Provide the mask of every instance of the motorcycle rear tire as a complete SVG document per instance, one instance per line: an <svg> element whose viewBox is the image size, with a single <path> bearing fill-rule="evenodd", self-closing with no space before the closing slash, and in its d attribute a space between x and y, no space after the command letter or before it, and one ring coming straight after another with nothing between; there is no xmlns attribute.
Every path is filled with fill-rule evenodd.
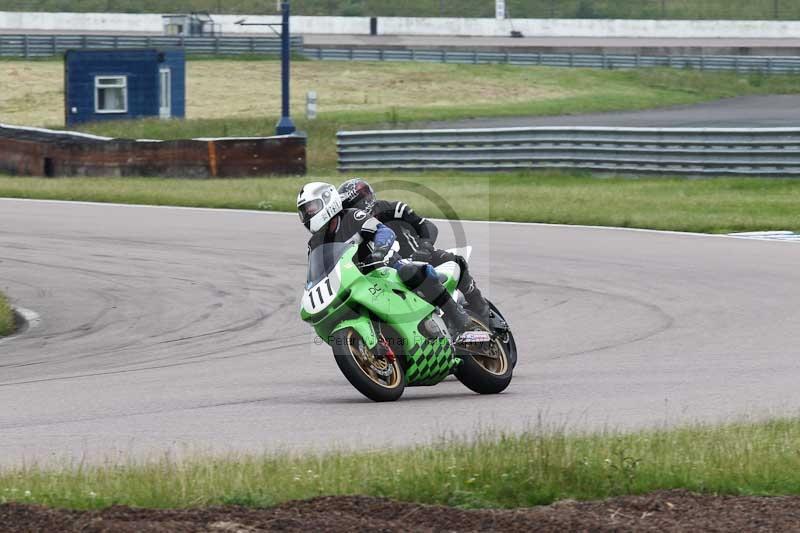
<svg viewBox="0 0 800 533"><path fill-rule="evenodd" d="M491 371L483 365L473 355L462 355L462 361L455 372L456 378L469 389L480 394L497 394L505 390L509 385L512 379L514 365L516 361L512 361L509 352L509 345L500 342L501 347L500 351L502 359L499 363L500 367L497 371ZM472 315L473 322L478 324L482 330L489 331L488 326L481 323L475 314Z"/></svg>

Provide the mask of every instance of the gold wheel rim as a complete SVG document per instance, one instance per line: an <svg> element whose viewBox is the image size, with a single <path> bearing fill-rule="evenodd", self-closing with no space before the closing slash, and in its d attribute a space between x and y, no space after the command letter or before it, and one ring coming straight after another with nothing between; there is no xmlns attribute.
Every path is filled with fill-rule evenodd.
<svg viewBox="0 0 800 533"><path fill-rule="evenodd" d="M495 357L483 356L479 354L470 354L473 360L488 372L494 375L501 376L507 372L508 368L508 358L504 349L499 339L495 338L492 342L490 350ZM488 327L472 316L472 322L481 329L487 332L492 333L489 327Z"/></svg>
<svg viewBox="0 0 800 533"><path fill-rule="evenodd" d="M349 331L347 339L347 345L351 355L363 373L374 383L384 388L391 389L397 388L401 382L400 366L396 358L393 362L380 358L378 358L369 350L361 337L356 335L354 331ZM381 375L378 371L385 371L391 367L391 373L388 379Z"/></svg>

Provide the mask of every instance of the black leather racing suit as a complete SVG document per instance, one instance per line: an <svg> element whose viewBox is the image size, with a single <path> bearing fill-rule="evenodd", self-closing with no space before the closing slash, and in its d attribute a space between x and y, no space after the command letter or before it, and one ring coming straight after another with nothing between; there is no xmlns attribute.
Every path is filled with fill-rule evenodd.
<svg viewBox="0 0 800 533"><path fill-rule="evenodd" d="M400 256L406 258L413 257L426 247L420 243L425 240L434 245L438 235L438 229L433 223L417 215L407 204L397 201L379 200L373 203L372 216L382 223L390 227L395 233L397 241L400 246ZM482 295L469 271L468 263L463 257L441 249L434 248L427 257L418 258L435 267L450 261L454 261L459 265L461 273L458 288L464 296L472 310L482 317L488 319L490 310L488 303Z"/></svg>
<svg viewBox="0 0 800 533"><path fill-rule="evenodd" d="M396 237L389 225L384 223L360 209L344 209L310 238L308 245L309 254L315 249L323 244L335 242L351 242L359 245L357 257L359 262L364 262L372 251L383 250L381 257L387 257L389 266L396 268L401 279L411 290L419 289L419 293L431 304L442 309L445 321L453 334L456 335L466 329L469 318L450 296L431 267L422 270L410 261L401 261L396 257L392 257L391 247Z"/></svg>

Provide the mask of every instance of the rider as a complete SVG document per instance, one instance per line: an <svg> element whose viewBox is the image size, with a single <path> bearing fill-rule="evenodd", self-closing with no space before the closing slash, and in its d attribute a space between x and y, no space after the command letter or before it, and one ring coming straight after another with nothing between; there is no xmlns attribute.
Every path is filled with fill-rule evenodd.
<svg viewBox="0 0 800 533"><path fill-rule="evenodd" d="M407 204L397 201L378 200L371 186L364 179L354 178L343 183L338 189L344 207L361 209L369 213L379 221L385 224L402 221L404 228L410 227L410 231L397 231L397 239L400 245L400 252L403 257L410 257L415 261L427 262L434 267L453 260L459 265L461 274L458 286L472 310L495 331L507 330L508 326L504 320L493 311L470 274L467 261L461 256L434 247L439 229L431 222L417 215Z"/></svg>
<svg viewBox="0 0 800 533"><path fill-rule="evenodd" d="M335 187L329 183L315 182L304 185L297 197L297 209L303 224L313 234L308 244L309 253L322 244L336 242L351 242L359 245L358 257L359 261L368 264L383 262L396 269L402 281L412 290L417 289L428 302L442 310L444 319L455 338L466 329L470 319L461 306L454 301L440 281L434 269L429 265L422 265L402 260L392 249L395 242L395 234L393 230L363 210L357 209L343 209L342 201Z"/></svg>

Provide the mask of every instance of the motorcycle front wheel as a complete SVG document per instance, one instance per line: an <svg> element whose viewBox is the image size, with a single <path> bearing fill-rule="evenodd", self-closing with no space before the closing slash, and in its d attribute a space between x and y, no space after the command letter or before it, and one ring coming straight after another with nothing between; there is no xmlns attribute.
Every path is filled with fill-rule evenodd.
<svg viewBox="0 0 800 533"><path fill-rule="evenodd" d="M402 367L397 359L390 361L383 357L377 356L366 344L359 334L353 328L347 328L334 333L331 345L337 365L349 382L366 397L377 402L395 401L402 396L405 386L405 377Z"/></svg>

